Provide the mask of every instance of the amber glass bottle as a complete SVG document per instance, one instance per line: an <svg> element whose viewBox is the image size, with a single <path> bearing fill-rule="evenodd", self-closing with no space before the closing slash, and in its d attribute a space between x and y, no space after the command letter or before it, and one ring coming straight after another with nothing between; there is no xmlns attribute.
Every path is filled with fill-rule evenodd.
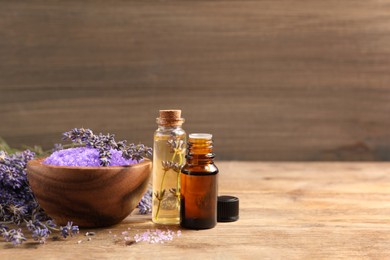
<svg viewBox="0 0 390 260"><path fill-rule="evenodd" d="M213 160L215 156L212 150L213 147L212 134L190 134L187 150L186 163L182 168L180 176L181 188L180 192L181 198L180 221L180 225L185 228L194 229L204 229L213 228L217 222L217 204L218 182L218 169L214 164Z"/></svg>

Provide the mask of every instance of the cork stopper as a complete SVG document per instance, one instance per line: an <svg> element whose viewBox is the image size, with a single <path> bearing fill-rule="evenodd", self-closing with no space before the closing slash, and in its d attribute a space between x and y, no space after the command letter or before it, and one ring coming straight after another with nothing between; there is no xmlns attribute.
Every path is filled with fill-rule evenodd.
<svg viewBox="0 0 390 260"><path fill-rule="evenodd" d="M181 118L181 110L173 109L169 110L160 110L159 113L160 116L157 118L156 119L157 124L164 126L181 126L184 122L184 118Z"/></svg>

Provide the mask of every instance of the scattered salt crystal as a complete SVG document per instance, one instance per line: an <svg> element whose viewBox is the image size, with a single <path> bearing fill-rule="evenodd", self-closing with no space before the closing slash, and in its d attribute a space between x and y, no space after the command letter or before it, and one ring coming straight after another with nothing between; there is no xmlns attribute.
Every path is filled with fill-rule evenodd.
<svg viewBox="0 0 390 260"><path fill-rule="evenodd" d="M134 237L135 242L147 242L152 244L159 243L163 244L166 241L172 241L175 235L175 232L168 229L166 231L162 231L162 230L157 229L155 230L148 230L141 234L136 234ZM176 234L177 237L181 236L181 232L179 229Z"/></svg>

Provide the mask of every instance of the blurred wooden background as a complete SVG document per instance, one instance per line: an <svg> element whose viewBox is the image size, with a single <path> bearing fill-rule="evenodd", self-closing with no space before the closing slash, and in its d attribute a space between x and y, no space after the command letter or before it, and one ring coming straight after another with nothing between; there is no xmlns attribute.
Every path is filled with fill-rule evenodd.
<svg viewBox="0 0 390 260"><path fill-rule="evenodd" d="M186 121L184 128L189 132L210 132L214 134L217 157L221 160L390 160L390 1L364 0L290 1L286 0L230 1L4 1L0 5L0 135L14 146L41 144L48 148L60 140L60 133L71 128L83 126L99 131L116 133L118 137L151 145L158 109L181 108Z"/></svg>

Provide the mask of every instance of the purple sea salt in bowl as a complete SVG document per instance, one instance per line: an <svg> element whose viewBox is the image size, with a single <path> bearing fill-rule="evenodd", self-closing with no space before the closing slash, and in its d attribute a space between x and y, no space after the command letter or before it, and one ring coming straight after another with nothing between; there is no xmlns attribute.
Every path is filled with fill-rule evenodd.
<svg viewBox="0 0 390 260"><path fill-rule="evenodd" d="M73 166L80 167L78 166L99 167L100 165L99 156L99 152L97 149L84 147L73 148L65 149L54 152L48 157L43 161L44 164L56 166ZM138 162L134 160L127 160L122 157L122 153L123 152L111 149L110 152L112 156L111 161L109 166L125 166L132 165Z"/></svg>
<svg viewBox="0 0 390 260"><path fill-rule="evenodd" d="M116 155L115 151L110 164L124 165L126 166L114 166L102 167L96 166L96 159L93 153L89 154L79 150L84 156L88 156L88 161L94 166L80 165L77 157L72 160L65 159L67 152L63 154L58 154L50 158L37 159L29 161L27 167L27 177L32 190L38 202L48 215L54 219L58 225L66 225L67 221L72 221L76 224L82 227L101 227L113 225L119 223L131 213L135 208L145 192L148 184L151 173L152 163L149 159L145 159L139 163L126 161L125 164L120 158L114 159ZM69 166L64 166L48 165L60 162L67 162Z"/></svg>

